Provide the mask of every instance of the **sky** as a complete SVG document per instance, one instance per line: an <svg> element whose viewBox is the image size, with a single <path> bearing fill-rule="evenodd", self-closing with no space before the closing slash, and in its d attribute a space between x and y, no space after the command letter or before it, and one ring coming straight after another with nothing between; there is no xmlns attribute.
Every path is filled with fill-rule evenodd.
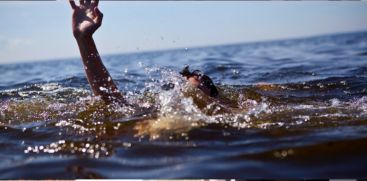
<svg viewBox="0 0 367 181"><path fill-rule="evenodd" d="M284 39L345 32L362 31L367 31L367 1L361 1L306 1L299 2L291 1L258 1L254 2L244 1L148 1L141 2L133 1L100 1L99 6L104 15L102 27L95 33L94 38L100 53L104 55L122 53L140 52L167 49L196 47L202 46ZM0 63L12 63L39 60L54 60L64 58L74 58L79 57L78 48L71 31L71 10L68 2L64 0L56 1L0 1Z"/></svg>

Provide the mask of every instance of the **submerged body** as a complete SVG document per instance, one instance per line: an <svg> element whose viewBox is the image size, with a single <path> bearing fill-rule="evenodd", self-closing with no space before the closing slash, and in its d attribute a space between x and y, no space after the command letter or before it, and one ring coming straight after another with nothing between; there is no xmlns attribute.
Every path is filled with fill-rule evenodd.
<svg viewBox="0 0 367 181"><path fill-rule="evenodd" d="M92 97L88 82L81 69L82 65L79 59L21 64L0 65L0 117L0 179L36 179L115 178L165 178L232 177L236 178L293 177L366 178L367 118L367 70L366 66L367 32L325 36L301 39L200 48L188 50L177 50L105 57L105 62L126 102L140 107L107 104L101 97ZM215 99L189 83L178 72L178 65L191 64L204 70L212 77L220 94ZM187 57L194 57L202 61L189 62ZM273 83L257 85L257 81ZM174 84L168 90L163 85ZM121 73L127 66L129 71ZM131 60L122 65L124 60Z"/></svg>
<svg viewBox="0 0 367 181"><path fill-rule="evenodd" d="M0 150L0 178L8 179L33 178L61 178L65 179L82 178L154 178L225 177L230 175L237 178L246 177L263 178L265 174L271 177L331 177L335 178L366 177L366 144L367 96L366 91L367 79L366 58L364 54L367 44L366 32L316 37L306 39L256 43L159 52L106 56L105 62L127 102L151 109L131 109L127 106L111 108L95 97L91 97L91 92L79 59L4 65L0 65L2 79L0 79L0 138L2 146ZM218 99L227 98L220 104L199 90L190 86L179 73L181 67L174 66L189 64L204 70L217 82L221 82L217 87L220 94ZM162 85L173 83L175 87L163 90ZM189 62L187 57L197 57L201 61ZM269 82L274 85L257 85L256 82ZM224 106L229 112L218 110L216 106ZM120 73L128 66L127 73ZM122 65L124 60L131 60Z"/></svg>

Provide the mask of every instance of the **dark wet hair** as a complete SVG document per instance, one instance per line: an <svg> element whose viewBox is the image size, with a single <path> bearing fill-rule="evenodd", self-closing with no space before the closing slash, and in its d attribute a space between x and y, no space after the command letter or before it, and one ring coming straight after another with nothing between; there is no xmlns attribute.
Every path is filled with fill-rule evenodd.
<svg viewBox="0 0 367 181"><path fill-rule="evenodd" d="M189 71L189 67L187 64L180 73L180 74L185 77L189 77L193 74Z"/></svg>
<svg viewBox="0 0 367 181"><path fill-rule="evenodd" d="M189 78L193 76L197 76L199 80L200 84L198 87L200 89L205 93L212 97L217 97L219 93L215 85L209 76L205 75L204 73L199 70L195 70L192 72L190 72L189 68L190 67L186 65L182 71L179 73L183 76L187 78Z"/></svg>

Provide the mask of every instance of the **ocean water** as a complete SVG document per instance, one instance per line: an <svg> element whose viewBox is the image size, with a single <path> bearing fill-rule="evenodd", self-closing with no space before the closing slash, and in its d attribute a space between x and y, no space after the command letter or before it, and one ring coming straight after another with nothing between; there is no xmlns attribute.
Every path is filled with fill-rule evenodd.
<svg viewBox="0 0 367 181"><path fill-rule="evenodd" d="M0 179L64 179L87 178L298 178L367 178L367 32L358 32L298 39L251 43L128 54L103 56L104 62L118 86L128 101L140 108L107 106L97 97L93 97L84 74L80 58L39 62L0 65ZM186 64L192 69L200 69L212 78L219 88L220 95L218 99L213 99L190 87L178 73ZM175 85L172 89L166 89L169 84Z"/></svg>

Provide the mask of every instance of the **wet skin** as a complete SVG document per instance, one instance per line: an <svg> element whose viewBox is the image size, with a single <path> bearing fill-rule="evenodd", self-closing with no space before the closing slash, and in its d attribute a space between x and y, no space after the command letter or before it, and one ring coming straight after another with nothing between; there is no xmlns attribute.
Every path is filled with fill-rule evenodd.
<svg viewBox="0 0 367 181"><path fill-rule="evenodd" d="M72 16L72 26L73 34L77 42L84 66L85 72L90 86L95 96L99 96L108 104L112 103L127 104L123 97L103 63L99 55L97 48L93 39L93 34L102 24L103 15L98 8L99 0L92 1L90 0L80 0L79 5L76 5L74 0L69 0L71 6L73 11ZM188 67L185 67L183 75L191 85L198 88L206 94L212 97L217 97L218 92L214 84L210 78L204 74L195 72L189 72Z"/></svg>

